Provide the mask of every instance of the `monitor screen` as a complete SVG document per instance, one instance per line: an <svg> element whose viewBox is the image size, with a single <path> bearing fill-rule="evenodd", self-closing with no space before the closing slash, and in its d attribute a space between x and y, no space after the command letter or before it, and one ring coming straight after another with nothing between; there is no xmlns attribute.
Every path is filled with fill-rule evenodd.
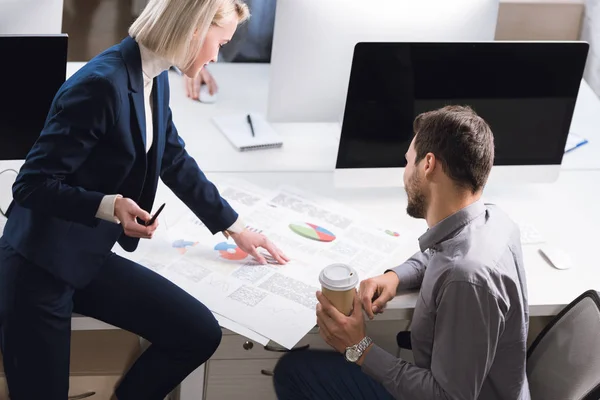
<svg viewBox="0 0 600 400"><path fill-rule="evenodd" d="M2 99L0 103L0 160L23 160L39 136L44 125L53 99L61 85L65 82L67 55L67 35L29 36L0 36L0 54L3 61L0 63L1 89Z"/></svg>
<svg viewBox="0 0 600 400"><path fill-rule="evenodd" d="M469 105L490 124L495 140L495 165L555 165L561 163L588 51L588 44L583 42L482 42L478 43L360 43L355 47L336 168L377 168L406 167L404 156L413 137L413 121L418 114L448 105Z"/></svg>

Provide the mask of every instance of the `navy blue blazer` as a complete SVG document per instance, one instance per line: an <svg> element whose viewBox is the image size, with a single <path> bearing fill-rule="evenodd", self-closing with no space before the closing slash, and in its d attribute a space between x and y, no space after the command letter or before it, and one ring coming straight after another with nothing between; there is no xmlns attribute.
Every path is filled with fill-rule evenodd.
<svg viewBox="0 0 600 400"><path fill-rule="evenodd" d="M124 235L121 225L95 218L103 195L118 193L133 199L144 209L151 211L159 177L205 224L213 234L226 229L236 221L237 214L207 179L193 158L187 153L174 125L169 104L170 90L166 71L154 79L153 104L154 135L152 158L146 154L146 135L141 58L138 44L128 36L120 43L99 54L64 83L55 96L41 135L30 151L13 187L13 201L8 211L8 219L4 233L5 240L25 258L79 289L91 281L117 241L127 251L135 251L139 240Z"/></svg>

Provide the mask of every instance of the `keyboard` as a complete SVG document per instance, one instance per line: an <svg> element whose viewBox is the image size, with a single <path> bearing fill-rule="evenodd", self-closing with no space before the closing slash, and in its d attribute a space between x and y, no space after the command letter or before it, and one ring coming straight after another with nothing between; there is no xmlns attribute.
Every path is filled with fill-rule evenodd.
<svg viewBox="0 0 600 400"><path fill-rule="evenodd" d="M540 244L545 242L545 240L541 233L532 225L527 223L520 223L519 225L521 240L521 244L525 245L534 244Z"/></svg>

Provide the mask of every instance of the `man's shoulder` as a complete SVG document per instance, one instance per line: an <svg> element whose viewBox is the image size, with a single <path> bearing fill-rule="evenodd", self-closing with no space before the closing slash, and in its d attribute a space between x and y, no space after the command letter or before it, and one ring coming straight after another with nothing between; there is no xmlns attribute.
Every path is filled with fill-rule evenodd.
<svg viewBox="0 0 600 400"><path fill-rule="evenodd" d="M503 303L508 304L508 299L505 293L506 280L511 278L505 275L501 269L496 268L491 260L479 257L474 258L469 256L462 258L457 258L449 262L445 269L445 273L441 275L435 285L436 298L439 303L446 290L451 287L463 290L468 287L472 287L472 293L485 293Z"/></svg>
<svg viewBox="0 0 600 400"><path fill-rule="evenodd" d="M485 214L471 221L457 234L439 244L432 252L433 256L430 261L428 270L431 266L429 277L435 281L434 285L438 290L452 282L462 282L484 288L493 294L503 297L506 285L512 286L516 278L516 258L521 257L519 231L518 226L498 205L486 203L486 209Z"/></svg>
<svg viewBox="0 0 600 400"><path fill-rule="evenodd" d="M479 243L471 242L472 248L463 253L458 254L440 261L447 263L445 269L446 273L441 276L437 286L441 288L453 283L461 283L471 285L484 291L504 302L509 303L508 293L518 285L516 274L517 267L509 245L494 247L495 246L479 247Z"/></svg>
<svg viewBox="0 0 600 400"><path fill-rule="evenodd" d="M472 263L489 265L497 263L506 252L510 252L511 248L520 243L520 238L518 225L497 205L486 203L486 209L485 216L468 224L462 232L448 241L448 250L455 253L456 257L465 259L463 261L468 264Z"/></svg>
<svg viewBox="0 0 600 400"><path fill-rule="evenodd" d="M493 263L489 258L485 257L465 255L464 257L454 257L453 259L447 260L448 264L447 272L444 277L445 283L454 282L461 282L472 283L476 285L480 285L483 283L487 283L490 278L495 272L493 267Z"/></svg>

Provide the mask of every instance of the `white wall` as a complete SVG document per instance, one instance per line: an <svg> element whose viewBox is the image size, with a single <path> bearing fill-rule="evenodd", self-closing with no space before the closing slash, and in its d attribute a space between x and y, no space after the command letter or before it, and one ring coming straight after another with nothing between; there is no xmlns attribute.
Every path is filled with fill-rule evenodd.
<svg viewBox="0 0 600 400"><path fill-rule="evenodd" d="M0 34L54 34L61 33L62 25L63 0L0 0Z"/></svg>
<svg viewBox="0 0 600 400"><path fill-rule="evenodd" d="M590 50L588 56L588 61L586 66L585 77L586 80L598 96L600 96L600 0L586 0L586 11L583 19L581 39L590 42Z"/></svg>

